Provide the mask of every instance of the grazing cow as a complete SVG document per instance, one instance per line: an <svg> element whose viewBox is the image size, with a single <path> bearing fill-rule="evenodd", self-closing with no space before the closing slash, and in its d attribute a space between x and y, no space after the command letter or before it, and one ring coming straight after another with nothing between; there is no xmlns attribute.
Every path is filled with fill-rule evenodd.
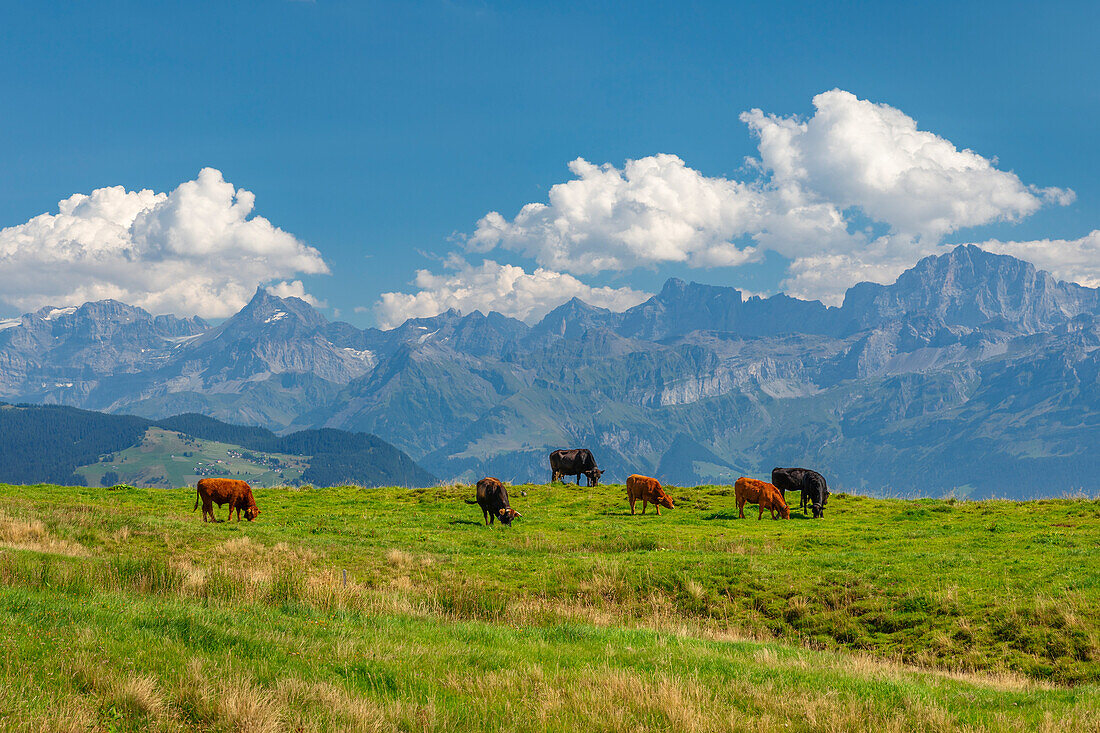
<svg viewBox="0 0 1100 733"><path fill-rule="evenodd" d="M560 479L564 484L564 477L570 475L576 475L578 485L582 474L586 476L588 486L598 486L600 478L604 472L598 468L590 450L586 449L571 449L569 450L557 450L550 454L549 458L552 475L551 483Z"/></svg>
<svg viewBox="0 0 1100 733"><path fill-rule="evenodd" d="M469 504L476 504L480 506L483 512L485 524L491 524L498 515L502 523L507 526L516 518L522 515L510 507L508 495L506 488L497 478L487 477L478 481L476 485L476 500L464 500Z"/></svg>
<svg viewBox="0 0 1100 733"><path fill-rule="evenodd" d="M739 518L745 518L744 507L745 503L758 504L760 512L757 519L762 519L762 514L765 509L769 510L773 519L776 519L776 511L784 519L790 519L790 512L781 492L773 485L762 481L746 477L739 477L735 483L735 497L739 512Z"/></svg>
<svg viewBox="0 0 1100 733"><path fill-rule="evenodd" d="M635 474L628 477L626 484L628 498L631 508L631 514L635 515L635 504L640 498L643 502L643 516L646 512L647 503L654 503L659 517L661 506L670 509L674 508L674 504L671 498L666 494L658 481L650 477Z"/></svg>
<svg viewBox="0 0 1100 733"><path fill-rule="evenodd" d="M203 521L217 521L212 506L215 502L220 507L227 503L229 504L229 513L227 520L232 518L235 509L238 523L241 510L245 510L245 518L249 521L253 521L260 513L253 496L251 488L248 483L240 480L220 478L202 478L196 486L197 494L196 502L193 511L198 509L200 500L203 504Z"/></svg>
<svg viewBox="0 0 1100 733"><path fill-rule="evenodd" d="M800 491L800 507L805 515L807 506L812 507L813 518L822 518L824 508L827 503L829 492L825 479L820 473L809 469L801 468L785 468L775 467L771 473L772 483L783 492L790 491Z"/></svg>

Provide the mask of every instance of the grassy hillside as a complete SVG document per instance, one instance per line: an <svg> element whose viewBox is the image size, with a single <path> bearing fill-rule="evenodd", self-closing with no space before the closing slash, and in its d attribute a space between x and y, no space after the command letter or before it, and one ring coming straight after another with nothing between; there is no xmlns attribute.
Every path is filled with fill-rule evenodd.
<svg viewBox="0 0 1100 733"><path fill-rule="evenodd" d="M513 486L513 505L525 515L511 528L484 527L470 488L258 490L261 517L254 523L202 524L191 490L139 490L0 485L0 719L8 729L221 730L371 729L382 730L947 730L1098 730L1100 706L1100 502L1063 500L1024 503L881 500L835 495L823 520L737 520L731 487L672 489L678 509L630 517L622 487Z"/></svg>
<svg viewBox="0 0 1100 733"><path fill-rule="evenodd" d="M21 484L41 482L111 485L121 482L144 487L168 488L194 482L201 475L236 475L264 486L304 483L325 486L348 484L409 486L434 484L438 480L404 453L374 435L329 429L305 430L281 436L263 428L233 425L196 414L183 414L155 422L140 417L102 413L61 406L10 405L0 402L0 480Z"/></svg>
<svg viewBox="0 0 1100 733"><path fill-rule="evenodd" d="M270 486L298 483L310 464L310 456L305 456L251 451L238 445L196 438L173 431L152 427L147 430L140 443L111 455L109 460L77 468L76 473L84 478L88 486L102 486L104 477L109 474L107 485L120 483L153 488L169 488L195 484L203 476L227 476L244 480L255 486Z"/></svg>

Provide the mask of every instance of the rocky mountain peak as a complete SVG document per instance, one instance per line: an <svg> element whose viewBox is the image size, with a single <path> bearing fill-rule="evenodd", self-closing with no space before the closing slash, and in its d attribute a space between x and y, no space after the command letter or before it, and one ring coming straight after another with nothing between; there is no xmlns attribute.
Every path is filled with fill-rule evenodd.
<svg viewBox="0 0 1100 733"><path fill-rule="evenodd" d="M868 328L887 321L926 318L948 325L975 328L991 322L1003 323L1012 330L1029 333L1047 329L1083 313L1096 313L1100 307L1100 291L1056 280L1047 272L1037 270L1032 264L1009 256L990 253L973 245L961 245L945 254L926 257L900 275L893 285L861 283L848 289L842 310L854 329Z"/></svg>
<svg viewBox="0 0 1100 733"><path fill-rule="evenodd" d="M577 297L573 298L549 312L532 330L532 334L537 338L552 336L578 340L589 328L613 328L618 322L620 315L612 312L608 309L590 305Z"/></svg>
<svg viewBox="0 0 1100 733"><path fill-rule="evenodd" d="M270 294L262 285L243 309L223 324L222 332L250 331L260 329L279 333L285 335L301 335L325 328L328 324L328 320L311 305L302 299L295 297L283 298Z"/></svg>

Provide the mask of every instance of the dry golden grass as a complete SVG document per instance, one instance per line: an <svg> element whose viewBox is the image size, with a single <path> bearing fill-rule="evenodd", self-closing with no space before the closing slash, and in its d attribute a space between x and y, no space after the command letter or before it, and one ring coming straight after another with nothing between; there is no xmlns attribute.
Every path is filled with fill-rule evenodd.
<svg viewBox="0 0 1100 733"><path fill-rule="evenodd" d="M73 556L88 556L88 550L79 543L51 535L44 522L38 519L25 519L12 517L0 511L0 547L5 547Z"/></svg>
<svg viewBox="0 0 1100 733"><path fill-rule="evenodd" d="M180 680L177 703L193 720L213 728L253 733L274 733L278 731L376 731L421 730L444 731L458 729L455 719L441 710L434 701L402 700L381 701L367 695L357 695L334 683L289 676L280 678L270 687L261 686L249 675L228 665L193 660Z"/></svg>
<svg viewBox="0 0 1100 733"><path fill-rule="evenodd" d="M251 733L276 733L285 729L280 710L273 693L258 686L246 676L238 673L230 678L199 659L192 659L180 680L176 701L187 710L191 718L218 728Z"/></svg>
<svg viewBox="0 0 1100 733"><path fill-rule="evenodd" d="M415 564L415 558L411 553L398 549L389 549L385 555L385 559L388 565L399 570L405 570L411 567Z"/></svg>
<svg viewBox="0 0 1100 733"><path fill-rule="evenodd" d="M164 712L166 705L165 701L158 687L158 682L153 676L131 676L114 684L111 690L111 697L118 708L140 716L159 716Z"/></svg>

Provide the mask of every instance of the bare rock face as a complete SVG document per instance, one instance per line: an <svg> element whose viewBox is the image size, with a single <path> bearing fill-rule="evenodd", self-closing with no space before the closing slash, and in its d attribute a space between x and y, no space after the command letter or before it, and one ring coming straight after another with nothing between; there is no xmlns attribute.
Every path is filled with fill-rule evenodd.
<svg viewBox="0 0 1100 733"><path fill-rule="evenodd" d="M963 245L942 256L925 258L890 285L863 283L850 288L840 309L781 296L745 298L737 289L670 280L655 297L620 314L571 299L533 326L496 314L446 312L383 331L330 322L304 300L273 297L261 288L241 312L215 327L198 320L159 316L113 301L42 310L0 323L0 400L65 404L159 418L187 411L276 430L334 428L377 433L440 476L468 478L489 474L508 480L544 480L546 454L553 448L583 445L592 449L612 480L640 471L673 483L725 480L730 471L768 473L773 465L812 465L830 477L830 486L896 493L1028 494L1100 489L1100 467L1090 447L1100 443L1100 291L1062 282L1020 260ZM1011 486L991 475L1012 476Z"/></svg>
<svg viewBox="0 0 1100 733"><path fill-rule="evenodd" d="M901 275L892 286L862 283L851 288L846 295L841 313L855 329L871 327L893 320L928 319L944 325L974 329L999 326L1017 333L1033 333L1048 330L1081 314L1096 314L1100 308L1100 291L1055 280L1049 273L1037 270L1029 263L1008 256L989 253L973 245L958 246L947 255L927 257Z"/></svg>

